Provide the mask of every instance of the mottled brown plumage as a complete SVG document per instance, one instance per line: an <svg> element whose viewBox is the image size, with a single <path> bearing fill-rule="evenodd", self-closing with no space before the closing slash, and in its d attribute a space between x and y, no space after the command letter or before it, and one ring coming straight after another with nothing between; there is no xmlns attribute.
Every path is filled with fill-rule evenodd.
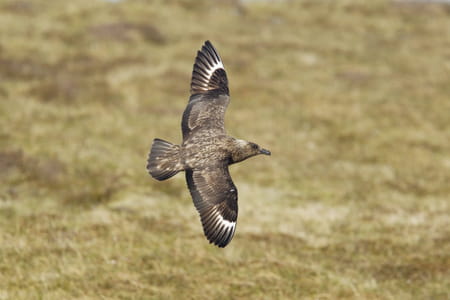
<svg viewBox="0 0 450 300"><path fill-rule="evenodd" d="M185 171L186 179L194 204L200 215L205 235L210 242L220 247L225 247L231 240L234 235L238 212L237 195L237 190L232 180L228 169L228 165L242 161L250 157L260 154L270 155L270 151L260 148L257 144L227 136L224 125L224 115L230 100L227 76L222 62L217 52L210 42L206 41L203 47L197 54L192 74L190 99L182 118L183 143L179 146L160 139L154 139L148 160L147 168L151 176L159 180L166 180L181 171Z"/></svg>

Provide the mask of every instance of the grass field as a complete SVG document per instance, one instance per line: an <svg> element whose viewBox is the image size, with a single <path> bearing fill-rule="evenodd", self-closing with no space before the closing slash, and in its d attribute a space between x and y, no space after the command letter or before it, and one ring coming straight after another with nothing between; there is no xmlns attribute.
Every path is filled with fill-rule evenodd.
<svg viewBox="0 0 450 300"><path fill-rule="evenodd" d="M393 1L193 1L181 0L159 1L1 1L0 6L0 299L416 299L450 299L450 7ZM258 156L230 168L239 193L240 214L236 235L229 246L222 250L207 243L182 174L162 183L150 178L145 169L147 154L153 137L181 142L180 118L188 99L190 77L195 53L208 38L218 48L227 69L232 99L226 117L229 134L252 141L272 151L272 157Z"/></svg>

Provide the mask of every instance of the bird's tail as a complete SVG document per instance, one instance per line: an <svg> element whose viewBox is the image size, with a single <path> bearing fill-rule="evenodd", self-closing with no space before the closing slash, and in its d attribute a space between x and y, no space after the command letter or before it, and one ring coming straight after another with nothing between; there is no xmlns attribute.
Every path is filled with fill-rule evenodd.
<svg viewBox="0 0 450 300"><path fill-rule="evenodd" d="M148 160L147 169L151 176L156 179L161 181L169 178L173 176L183 169L180 159L180 146L171 143L160 139L154 139L149 156Z"/></svg>

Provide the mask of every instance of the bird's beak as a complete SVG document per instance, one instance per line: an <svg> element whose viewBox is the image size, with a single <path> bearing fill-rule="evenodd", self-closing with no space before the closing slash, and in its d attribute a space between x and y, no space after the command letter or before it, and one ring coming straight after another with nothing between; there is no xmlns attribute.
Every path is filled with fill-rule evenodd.
<svg viewBox="0 0 450 300"><path fill-rule="evenodd" d="M260 154L269 155L270 157L271 153L270 151L265 149L261 149L260 152Z"/></svg>

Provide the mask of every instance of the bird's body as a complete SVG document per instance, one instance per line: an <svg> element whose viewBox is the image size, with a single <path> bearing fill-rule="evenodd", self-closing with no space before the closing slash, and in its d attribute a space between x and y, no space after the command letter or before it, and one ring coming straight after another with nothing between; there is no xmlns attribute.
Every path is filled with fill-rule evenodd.
<svg viewBox="0 0 450 300"><path fill-rule="evenodd" d="M182 161L184 162L185 168L195 169L204 167L210 165L212 161L221 161L225 162L229 160L231 154L227 147L231 142L231 138L225 135L218 135L216 136L212 136L208 139L200 138L195 138L196 136L186 141L182 146Z"/></svg>
<svg viewBox="0 0 450 300"><path fill-rule="evenodd" d="M183 144L176 145L160 139L154 139L148 161L147 168L152 177L159 180L166 180L181 171L186 171L186 180L195 205L200 215L205 234L209 241L220 247L225 247L231 240L234 234L238 211L237 198L237 190L228 171L228 165L238 162L255 155L262 154L270 155L269 151L261 148L256 144L231 137L226 134L224 123L224 115L230 100L226 73L221 59L210 42L206 41L201 51L197 53L191 80L191 96L182 118Z"/></svg>

